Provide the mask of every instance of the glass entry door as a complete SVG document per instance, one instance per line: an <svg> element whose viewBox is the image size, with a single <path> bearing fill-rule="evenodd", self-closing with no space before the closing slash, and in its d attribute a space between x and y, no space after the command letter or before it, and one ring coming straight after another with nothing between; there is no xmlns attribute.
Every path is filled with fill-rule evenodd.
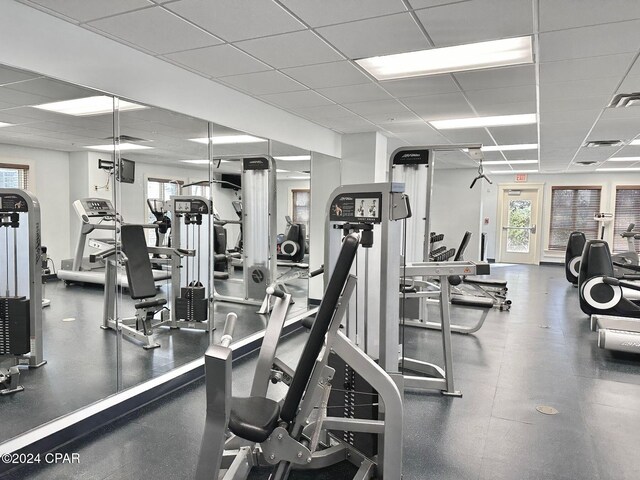
<svg viewBox="0 0 640 480"><path fill-rule="evenodd" d="M538 212L538 189L512 189L503 191L502 198L502 214L500 230L501 237L500 246L500 262L536 264L538 260L538 228L537 224Z"/></svg>

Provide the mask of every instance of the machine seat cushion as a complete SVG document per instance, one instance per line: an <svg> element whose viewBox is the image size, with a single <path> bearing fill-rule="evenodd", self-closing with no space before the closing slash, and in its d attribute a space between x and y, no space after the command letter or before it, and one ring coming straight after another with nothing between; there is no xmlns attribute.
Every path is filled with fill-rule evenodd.
<svg viewBox="0 0 640 480"><path fill-rule="evenodd" d="M456 295L451 295L451 303L456 305L467 306L489 309L493 308L494 304L493 299L489 298L472 296Z"/></svg>
<svg viewBox="0 0 640 480"><path fill-rule="evenodd" d="M159 298L161 299L156 299L146 300L139 302L138 302L134 305L136 309L141 309L159 307L163 306L167 303L167 299Z"/></svg>
<svg viewBox="0 0 640 480"><path fill-rule="evenodd" d="M507 280L489 279L483 278L470 276L466 276L464 280L466 283L482 285L488 286L499 287L507 287Z"/></svg>
<svg viewBox="0 0 640 480"><path fill-rule="evenodd" d="M257 443L261 443L265 441L277 426L280 415L280 404L273 400L261 397L232 397L231 408L229 423L229 429L236 435L244 439Z"/></svg>

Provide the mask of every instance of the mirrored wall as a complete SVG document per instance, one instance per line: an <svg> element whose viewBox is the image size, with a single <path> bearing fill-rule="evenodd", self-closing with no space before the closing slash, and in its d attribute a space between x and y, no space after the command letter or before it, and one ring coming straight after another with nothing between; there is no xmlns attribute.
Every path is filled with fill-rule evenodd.
<svg viewBox="0 0 640 480"><path fill-rule="evenodd" d="M47 250L39 257L44 302L39 313L40 327L27 332L42 342L44 365L28 369L30 353L0 350L0 367L5 377L19 364L17 381L25 390L0 397L0 410L4 417L0 444L38 426L202 357L210 342L218 339L227 313L238 313L234 342L263 330L269 320L269 303L265 303L265 286L276 284L293 295L288 314L294 316L307 309L311 204L311 155L309 151L194 118L7 67L0 67L0 194L18 189L32 192L40 208L40 226L30 231L28 221L20 222L18 239L36 237ZM22 283L31 274L12 259L12 227L5 227L8 246L0 253L2 278L13 278L15 269ZM2 296L28 295L10 281L0 284ZM42 301L34 292L33 301Z"/></svg>

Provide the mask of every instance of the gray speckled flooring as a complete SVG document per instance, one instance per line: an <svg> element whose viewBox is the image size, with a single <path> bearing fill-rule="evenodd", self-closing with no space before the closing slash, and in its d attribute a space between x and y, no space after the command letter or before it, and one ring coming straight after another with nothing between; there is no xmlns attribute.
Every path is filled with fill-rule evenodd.
<svg viewBox="0 0 640 480"><path fill-rule="evenodd" d="M51 300L51 306L43 309L43 328L44 358L49 362L39 369L21 369L21 383L25 388L24 392L0 397L0 443L35 427L116 393L117 377L116 337L114 331L99 328L102 322L103 290L101 286L89 286L75 285L66 287L62 281L46 283L45 296ZM176 330L162 327L155 330L160 348L145 350L135 343L124 339L122 343L122 385L127 388L162 374L203 355L209 343L209 336L203 331L186 329ZM218 338L228 312L235 311L239 317L236 329L236 338L238 339L263 329L266 318L256 314L257 307L215 302L214 340ZM289 308L291 314L304 310L307 304L307 279L298 279L289 286L296 303ZM216 280L216 286L220 293L240 295L242 290L241 283ZM132 316L135 310L131 299L126 293L123 297L123 315ZM158 295L167 298L168 287L163 282ZM242 279L242 271L232 273L233 279Z"/></svg>
<svg viewBox="0 0 640 480"><path fill-rule="evenodd" d="M562 269L554 266L511 266L494 269L494 276L508 279L513 308L509 313L492 312L485 325L475 336L454 335L453 340L456 387L463 392L463 398L448 398L435 393L406 393L404 479L492 479L525 480L558 479L637 479L640 471L640 457L636 452L640 439L640 357L599 350L587 319L579 310L575 289L566 283ZM82 464L19 471L8 478L57 479L192 478L203 427L204 390L201 383L196 383L164 400L64 448L64 452L80 452ZM412 330L406 349L411 356L431 361L439 361L440 345L437 332ZM254 361L252 357L242 360L234 369L234 394L247 393ZM282 351L283 358L294 361L304 337L294 336L285 341ZM534 408L539 405L551 405L560 412L553 416L540 414Z"/></svg>

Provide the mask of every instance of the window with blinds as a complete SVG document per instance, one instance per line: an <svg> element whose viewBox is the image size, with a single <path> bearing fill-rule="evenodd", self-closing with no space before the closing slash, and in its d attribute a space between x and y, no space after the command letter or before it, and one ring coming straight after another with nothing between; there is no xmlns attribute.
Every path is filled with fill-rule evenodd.
<svg viewBox="0 0 640 480"><path fill-rule="evenodd" d="M27 165L6 164L0 163L0 188L16 188L28 190L29 188L29 166Z"/></svg>
<svg viewBox="0 0 640 480"><path fill-rule="evenodd" d="M582 231L588 240L598 238L598 222L594 220L594 215L600 212L601 186L553 186L552 190L551 215L549 241L548 250L565 250L570 233L574 231Z"/></svg>
<svg viewBox="0 0 640 480"><path fill-rule="evenodd" d="M310 191L307 189L294 189L292 192L292 203L293 207L292 216L292 221L295 223L301 223L305 224L308 230L310 215Z"/></svg>
<svg viewBox="0 0 640 480"><path fill-rule="evenodd" d="M628 243L627 239L621 237L621 233L627 230L628 226L632 223L640 227L640 186L617 186L616 191L614 222L614 237L613 248L614 252L621 252L628 251ZM637 251L640 246L640 241L634 240L634 249Z"/></svg>

